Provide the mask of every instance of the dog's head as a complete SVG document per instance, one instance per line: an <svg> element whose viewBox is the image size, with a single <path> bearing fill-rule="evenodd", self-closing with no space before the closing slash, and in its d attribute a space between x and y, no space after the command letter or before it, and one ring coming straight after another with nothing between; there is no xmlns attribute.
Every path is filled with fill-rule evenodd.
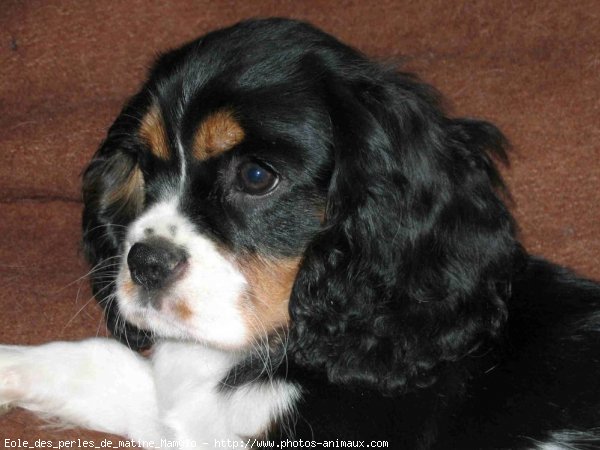
<svg viewBox="0 0 600 450"><path fill-rule="evenodd" d="M98 267L92 278L96 295L107 307L109 325L116 334L130 337L118 323L114 302L124 320L157 336L196 341L221 348L245 351L266 337L290 333L290 351L298 364L327 373L333 382L366 384L392 391L409 383L426 384L438 362L459 359L497 331L507 315L502 297L517 248L511 217L496 190L503 186L490 154L505 158L501 133L487 122L446 117L433 90L410 76L382 66L307 24L285 20L262 20L242 23L210 34L158 59L146 84L120 114L84 175L84 239L88 259Z"/></svg>

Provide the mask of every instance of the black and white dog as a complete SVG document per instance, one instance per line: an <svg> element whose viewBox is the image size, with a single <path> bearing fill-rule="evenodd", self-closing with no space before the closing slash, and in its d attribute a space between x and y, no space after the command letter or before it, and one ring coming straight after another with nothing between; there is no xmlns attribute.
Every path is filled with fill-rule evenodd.
<svg viewBox="0 0 600 450"><path fill-rule="evenodd" d="M600 286L526 253L515 236L515 224L503 200L503 183L492 158L505 159L505 139L495 126L479 120L446 116L433 89L413 77L374 62L312 26L294 20L251 20L207 35L159 58L142 89L125 106L85 172L83 225L86 254L94 268L91 276L95 295L105 309L110 330L130 347L109 339L53 343L37 347L0 346L0 404L19 406L75 425L118 434L149 444L165 439L182 446L213 447L223 440L274 439L290 447L317 446L325 440L374 446L385 440L391 449L600 449ZM132 351L152 346L149 358Z"/></svg>

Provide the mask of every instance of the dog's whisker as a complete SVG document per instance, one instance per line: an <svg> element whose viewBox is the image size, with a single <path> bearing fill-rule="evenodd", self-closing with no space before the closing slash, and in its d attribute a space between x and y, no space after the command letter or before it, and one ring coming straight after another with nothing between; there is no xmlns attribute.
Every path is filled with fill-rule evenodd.
<svg viewBox="0 0 600 450"><path fill-rule="evenodd" d="M63 327L61 333L64 333L65 331L71 324L79 315L95 298L95 296L91 296L72 316Z"/></svg>

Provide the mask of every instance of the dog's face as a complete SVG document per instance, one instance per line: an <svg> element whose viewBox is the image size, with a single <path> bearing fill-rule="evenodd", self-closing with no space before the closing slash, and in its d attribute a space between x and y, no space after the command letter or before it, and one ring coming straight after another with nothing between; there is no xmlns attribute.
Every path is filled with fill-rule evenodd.
<svg viewBox="0 0 600 450"><path fill-rule="evenodd" d="M288 300L306 244L319 229L325 205L325 189L321 178L328 168L327 151L322 137L325 115L306 106L306 98L274 94L266 102L264 95L234 92L237 87L225 84L208 90L203 86L197 87L185 103L182 88L168 86L153 92L150 106L137 112L141 116L140 127L132 134L137 141L136 162L118 196L138 196L139 212L128 226L121 245L123 255L117 279L116 299L124 318L139 327L150 330L161 336L196 340L224 348L246 347L277 330L286 328L289 319ZM177 82L172 73L162 83Z"/></svg>
<svg viewBox="0 0 600 450"><path fill-rule="evenodd" d="M505 310L502 295L516 248L511 218L494 189L502 184L488 151L503 156L503 137L495 127L483 121L447 118L438 105L434 91L412 77L378 65L323 32L300 22L274 19L246 22L208 35L160 58L143 88L123 110L84 175L84 238L88 259L98 267L93 278L94 291L106 309L110 329L129 340L141 338L130 324L159 336L196 341L221 348L243 350L268 337L290 331L293 356L298 362L327 372L334 381L382 382L385 389L394 389L412 379L424 382L439 361L460 357L502 326Z"/></svg>

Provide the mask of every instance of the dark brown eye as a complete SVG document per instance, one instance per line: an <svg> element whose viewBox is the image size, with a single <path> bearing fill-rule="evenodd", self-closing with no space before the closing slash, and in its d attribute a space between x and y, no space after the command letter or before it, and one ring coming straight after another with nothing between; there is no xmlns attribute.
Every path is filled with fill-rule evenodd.
<svg viewBox="0 0 600 450"><path fill-rule="evenodd" d="M278 179L275 173L270 169L256 162L248 162L241 165L238 172L238 182L240 189L249 194L256 195L264 194L270 191L277 183Z"/></svg>

